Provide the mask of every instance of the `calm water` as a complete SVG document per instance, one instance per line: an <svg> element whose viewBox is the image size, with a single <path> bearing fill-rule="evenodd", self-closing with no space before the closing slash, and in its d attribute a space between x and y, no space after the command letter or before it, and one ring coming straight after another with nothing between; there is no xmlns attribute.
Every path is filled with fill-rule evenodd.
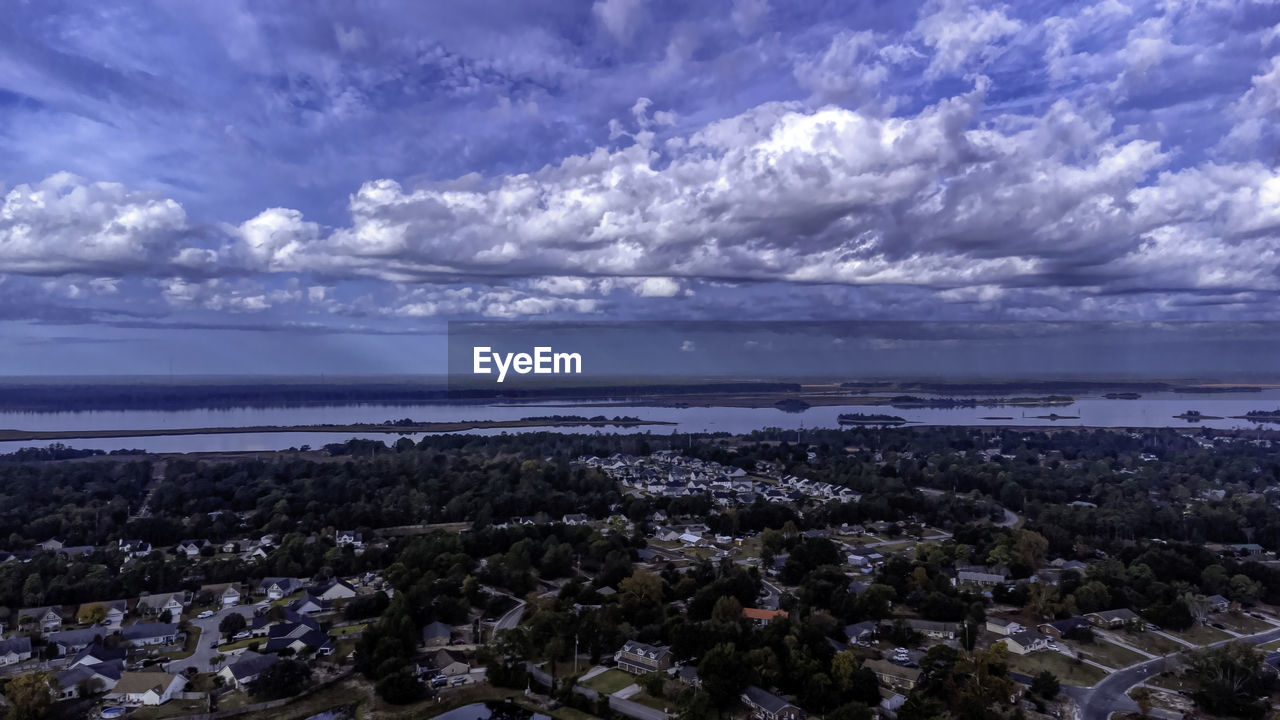
<svg viewBox="0 0 1280 720"><path fill-rule="evenodd" d="M769 427L791 429L838 426L837 415L847 412L895 414L915 423L949 425L1006 425L1136 427L1209 427L1223 429L1257 427L1256 423L1230 418L1254 410L1280 409L1280 388L1255 393L1205 394L1149 394L1137 400L1109 400L1099 396L1081 396L1070 406L1015 408L900 409L868 406L814 407L800 413L788 413L772 408L677 408L565 405L386 406L374 405L285 408L202 409L175 411L104 411L53 413L0 413L0 428L34 430L155 429L281 425L372 423L407 417L419 421L510 420L539 415L627 416L674 422L678 425L623 429L607 428L603 432L650 432L661 436L676 432L744 432ZM397 434L289 433L248 433L241 434L66 440L61 442L77 447L102 449L141 448L156 452L233 451L275 450L308 445L316 447L354 437L395 441ZM1224 417L1194 423L1172 417L1188 410L1199 410L1203 415ZM45 442L0 442L0 452L10 452L24 446L49 444ZM558 432L591 433L603 431L598 428L557 428ZM1080 419L1048 420L1032 416L1054 414L1076 416ZM474 430L471 434L493 435L512 430ZM987 420L991 416L1009 416L1013 420ZM1280 429L1280 424L1263 424L1265 428Z"/></svg>

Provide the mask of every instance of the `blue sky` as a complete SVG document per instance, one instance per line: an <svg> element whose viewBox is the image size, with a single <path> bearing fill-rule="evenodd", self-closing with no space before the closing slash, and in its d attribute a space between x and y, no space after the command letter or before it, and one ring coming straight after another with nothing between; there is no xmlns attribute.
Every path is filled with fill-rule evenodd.
<svg viewBox="0 0 1280 720"><path fill-rule="evenodd" d="M448 320L1196 320L1280 320L1280 4L1250 0L1225 2L809 3L770 0L420 3L225 2L11 3L0 26L0 338L0 374L137 373L402 373L439 371L443 327Z"/></svg>

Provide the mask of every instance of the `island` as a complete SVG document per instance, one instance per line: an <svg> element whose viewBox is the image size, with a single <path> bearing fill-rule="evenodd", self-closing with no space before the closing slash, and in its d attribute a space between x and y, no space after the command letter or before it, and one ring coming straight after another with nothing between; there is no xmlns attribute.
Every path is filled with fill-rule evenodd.
<svg viewBox="0 0 1280 720"><path fill-rule="evenodd" d="M837 422L842 425L894 425L903 424L907 422L903 417L883 414L843 413L837 416Z"/></svg>

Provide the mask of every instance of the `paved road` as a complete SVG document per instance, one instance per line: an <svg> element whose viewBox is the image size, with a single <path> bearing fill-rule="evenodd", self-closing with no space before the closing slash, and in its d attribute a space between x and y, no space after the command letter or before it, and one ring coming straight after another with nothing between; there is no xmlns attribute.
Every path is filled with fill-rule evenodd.
<svg viewBox="0 0 1280 720"><path fill-rule="evenodd" d="M213 617L202 619L192 619L189 624L201 628L201 636L193 655L187 658L173 661L166 666L167 672L176 673L188 667L194 666L201 672L207 672L222 667L212 665L212 658L219 653L216 649L208 647L214 639L221 639L217 628L223 617L233 613L242 615L251 623L256 605L242 605L215 612Z"/></svg>
<svg viewBox="0 0 1280 720"><path fill-rule="evenodd" d="M518 605L498 619L494 626L494 631L514 629L520 621L523 615L526 605L525 601L516 599Z"/></svg>
<svg viewBox="0 0 1280 720"><path fill-rule="evenodd" d="M1081 720L1106 720L1114 712L1137 712L1137 705L1127 695L1128 689L1160 673L1165 658L1157 658L1111 673L1092 688L1080 688L1064 686L1064 690L1075 699L1081 710ZM1280 627L1241 638L1231 638L1213 643L1204 647L1214 647L1233 642L1243 641L1258 645L1280 639Z"/></svg>

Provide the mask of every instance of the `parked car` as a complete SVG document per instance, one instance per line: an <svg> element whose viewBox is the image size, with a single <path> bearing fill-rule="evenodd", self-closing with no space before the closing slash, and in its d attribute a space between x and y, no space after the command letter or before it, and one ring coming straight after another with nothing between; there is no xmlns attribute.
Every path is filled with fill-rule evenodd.
<svg viewBox="0 0 1280 720"><path fill-rule="evenodd" d="M213 649L217 649L219 647L219 643L218 639L213 641L209 643L209 648Z"/></svg>
<svg viewBox="0 0 1280 720"><path fill-rule="evenodd" d="M240 640L248 638L252 635L249 630L243 630L238 632L233 636L232 640Z"/></svg>
<svg viewBox="0 0 1280 720"><path fill-rule="evenodd" d="M205 619L210 618L214 616L214 612L211 610L206 610L201 612L197 615L197 619Z"/></svg>
<svg viewBox="0 0 1280 720"><path fill-rule="evenodd" d="M449 682L450 686L455 686L465 684L467 681L467 676L462 675L452 678Z"/></svg>
<svg viewBox="0 0 1280 720"><path fill-rule="evenodd" d="M434 676L431 680L431 686L437 688L446 686L448 683L448 677L442 674Z"/></svg>
<svg viewBox="0 0 1280 720"><path fill-rule="evenodd" d="M1224 624L1217 622L1212 622L1211 625L1213 627L1222 630L1226 630L1226 626Z"/></svg>

